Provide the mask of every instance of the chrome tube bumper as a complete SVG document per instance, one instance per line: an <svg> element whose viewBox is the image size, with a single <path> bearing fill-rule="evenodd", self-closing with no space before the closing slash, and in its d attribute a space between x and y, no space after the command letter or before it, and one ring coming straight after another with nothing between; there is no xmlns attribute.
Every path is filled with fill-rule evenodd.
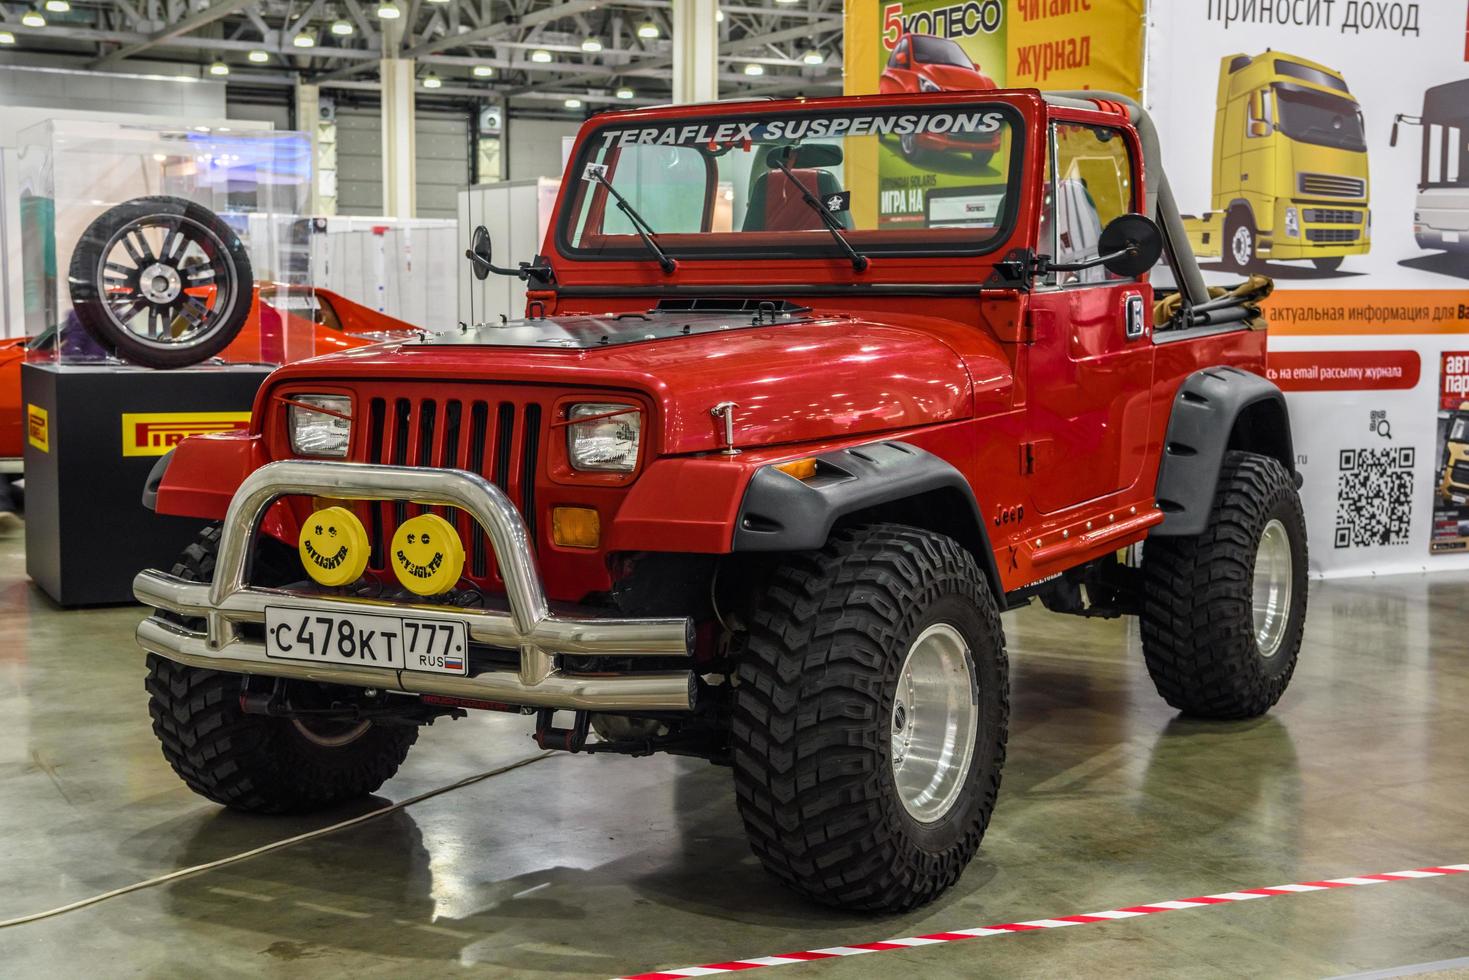
<svg viewBox="0 0 1469 980"><path fill-rule="evenodd" d="M549 609L526 525L510 499L485 478L465 471L326 461L283 461L267 464L248 476L234 495L224 520L213 582L197 583L151 569L137 575L133 589L138 601L180 617L205 620L201 633L152 615L138 626L137 641L144 650L190 666L399 691L489 700L528 706L606 711L687 711L693 707L695 683L692 671L578 675L556 665L557 655L689 657L692 650L692 624L687 618L643 619L560 616ZM487 533L506 589L507 611L314 595L246 585L250 543L269 505L286 494L370 501L400 500L458 508L471 516ZM279 660L267 657L264 643L243 635L241 626L264 623L266 606L305 612L378 614L466 624L470 642L519 651L519 670L484 670L465 676L338 664Z"/></svg>

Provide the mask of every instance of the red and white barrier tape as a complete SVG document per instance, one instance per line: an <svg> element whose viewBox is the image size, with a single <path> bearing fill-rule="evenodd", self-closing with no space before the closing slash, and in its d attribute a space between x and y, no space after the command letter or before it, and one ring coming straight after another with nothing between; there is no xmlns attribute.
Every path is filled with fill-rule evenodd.
<svg viewBox="0 0 1469 980"><path fill-rule="evenodd" d="M1457 864L1242 890L1185 899L1153 903L1080 915L1071 915L1009 923L874 942L862 943L630 975L620 980L674 980L864 954L911 948L1014 933L1104 922L1185 909L1191 909L1291 894L1469 873L1469 864Z"/></svg>

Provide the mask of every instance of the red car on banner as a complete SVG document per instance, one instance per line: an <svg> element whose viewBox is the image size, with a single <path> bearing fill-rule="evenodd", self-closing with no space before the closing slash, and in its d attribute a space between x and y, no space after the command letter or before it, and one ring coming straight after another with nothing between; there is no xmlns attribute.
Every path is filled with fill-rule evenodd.
<svg viewBox="0 0 1469 980"><path fill-rule="evenodd" d="M954 40L934 35L907 33L899 38L879 79L879 94L926 93L948 91L987 91L997 89L996 85ZM971 149L977 164L985 165L1000 146L1000 136L998 132L977 138L933 134L900 136L898 141L903 155L909 158L925 150ZM965 139L966 146L955 145L955 139Z"/></svg>

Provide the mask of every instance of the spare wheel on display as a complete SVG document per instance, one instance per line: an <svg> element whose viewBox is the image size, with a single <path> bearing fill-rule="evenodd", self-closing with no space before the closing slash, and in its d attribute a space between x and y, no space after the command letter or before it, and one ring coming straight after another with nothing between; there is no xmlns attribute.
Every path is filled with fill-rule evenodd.
<svg viewBox="0 0 1469 980"><path fill-rule="evenodd" d="M105 211L85 229L73 253L69 271L69 290L77 317L93 338L132 363L155 368L178 368L198 363L219 353L234 340L250 314L254 278L246 249L234 231L218 215L200 204L170 196L146 196L129 201Z"/></svg>

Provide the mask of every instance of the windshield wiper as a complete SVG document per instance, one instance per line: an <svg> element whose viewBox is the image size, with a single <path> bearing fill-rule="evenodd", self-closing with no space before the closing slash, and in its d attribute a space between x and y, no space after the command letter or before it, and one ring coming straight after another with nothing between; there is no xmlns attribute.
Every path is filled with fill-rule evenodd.
<svg viewBox="0 0 1469 980"><path fill-rule="evenodd" d="M776 165L798 190L806 204L818 214L826 228L848 256L855 271L862 272L868 267L870 260L864 255L856 251L844 235L842 225L828 210L822 203L798 178L786 162L791 153L791 146L774 151L771 156Z"/></svg>
<svg viewBox="0 0 1469 980"><path fill-rule="evenodd" d="M677 261L671 257L658 245L655 234L651 227L623 196L612 185L599 169L591 173L597 183L601 184L613 198L617 206L629 220L645 246L655 256L664 273L673 273L677 267Z"/></svg>

